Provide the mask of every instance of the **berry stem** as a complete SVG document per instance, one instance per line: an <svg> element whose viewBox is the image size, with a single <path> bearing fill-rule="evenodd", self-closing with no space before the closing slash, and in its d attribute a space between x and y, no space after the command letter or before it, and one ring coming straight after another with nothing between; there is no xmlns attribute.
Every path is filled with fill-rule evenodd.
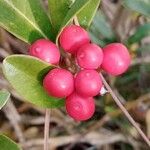
<svg viewBox="0 0 150 150"><path fill-rule="evenodd" d="M46 109L45 114L45 121L44 134L44 150L49 150L49 146L48 142L49 138L49 134L50 120L50 109Z"/></svg>
<svg viewBox="0 0 150 150"><path fill-rule="evenodd" d="M74 20L75 25L76 25L80 26L77 16L74 16L73 20Z"/></svg>
<svg viewBox="0 0 150 150"><path fill-rule="evenodd" d="M143 139L148 145L150 148L150 142L146 135L144 133L140 128L135 121L131 116L123 105L117 97L109 85L106 81L102 74L100 73L101 78L103 82L103 83L111 95L115 102L122 111L126 117L127 117L130 122L136 129Z"/></svg>

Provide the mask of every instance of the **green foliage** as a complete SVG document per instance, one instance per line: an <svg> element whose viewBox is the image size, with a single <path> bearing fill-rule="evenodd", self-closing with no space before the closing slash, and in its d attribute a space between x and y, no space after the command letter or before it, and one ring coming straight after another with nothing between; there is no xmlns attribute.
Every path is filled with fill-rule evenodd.
<svg viewBox="0 0 150 150"><path fill-rule="evenodd" d="M0 109L2 109L2 108L7 102L9 100L10 94L8 91L0 91Z"/></svg>
<svg viewBox="0 0 150 150"><path fill-rule="evenodd" d="M6 136L1 134L0 135L0 148L3 150L21 150L21 149L16 143Z"/></svg>
<svg viewBox="0 0 150 150"><path fill-rule="evenodd" d="M18 0L0 0L0 26L1 26L8 31L20 39L28 43L31 43L37 39L42 38L48 38L52 40L52 41L56 39L56 34L61 31L61 30L64 26L68 25L74 16L77 15L79 19L79 22L85 27L89 27L90 24L95 14L100 2L100 0L81 0L83 1L77 0L73 3L73 1L71 0L49 0L50 19L49 19L42 6L40 0L26 0L22 1ZM57 38L58 40L58 35Z"/></svg>
<svg viewBox="0 0 150 150"><path fill-rule="evenodd" d="M99 4L101 0L76 0L73 4L72 0L54 0L56 1L49 0L50 20L42 7L40 0L26 0L22 1L18 0L0 0L0 25L5 29L20 39L28 43L31 43L37 39L42 38L48 38L52 40L56 39L56 34L58 33L56 41L57 41L60 33L63 28L70 23L75 15L79 18L79 22L85 27L89 27L90 24L95 14ZM50 69L54 67L38 59L34 58L30 56L18 55L14 55L6 58L3 63L3 71L5 75L8 80L20 95L27 101L41 107L48 108L52 108L59 107L64 105L64 101L48 96L44 90L42 85L42 81L44 76Z"/></svg>
<svg viewBox="0 0 150 150"><path fill-rule="evenodd" d="M16 0L0 0L0 26L1 26L13 34L20 39L28 43L31 43L37 39L42 38L48 38L53 39L52 27L48 17L45 12L40 2L40 0L22 0L24 1Z"/></svg>
<svg viewBox="0 0 150 150"><path fill-rule="evenodd" d="M145 37L150 35L150 23L147 23L138 27L133 35L128 38L128 44L131 44L139 42Z"/></svg>
<svg viewBox="0 0 150 150"><path fill-rule="evenodd" d="M59 31L59 34L57 35L56 42L58 42L58 38L63 28L68 25L75 15L77 15L86 5L87 7L87 4L91 1L89 0L81 0L83 1L79 0L76 0L73 4L70 9L66 15L66 16L63 21L61 25L61 27Z"/></svg>
<svg viewBox="0 0 150 150"><path fill-rule="evenodd" d="M70 0L48 0L49 4L49 8L51 21L54 29L55 29L56 32L58 32L63 21L65 17L69 10L72 3L72 1Z"/></svg>
<svg viewBox="0 0 150 150"><path fill-rule="evenodd" d="M63 106L64 102L63 100L59 100L55 98L48 96L44 90L42 84L42 82L44 75L51 69L55 67L50 65L36 58L30 56L22 55L11 55L13 56L8 56L3 62L3 71L5 76L11 84L22 97L27 101L41 107L48 108L53 108Z"/></svg>
<svg viewBox="0 0 150 150"><path fill-rule="evenodd" d="M104 46L108 43L110 42L114 42L116 40L115 35L113 32L113 31L110 25L107 21L105 16L104 15L101 11L97 11L97 12L94 18L91 26L89 31L92 41L102 46Z"/></svg>
<svg viewBox="0 0 150 150"><path fill-rule="evenodd" d="M98 7L100 3L100 0L90 0L90 2L86 5L87 6L83 8L77 15L80 25L86 28L88 28L90 25L93 19L93 17L94 17Z"/></svg>
<svg viewBox="0 0 150 150"><path fill-rule="evenodd" d="M73 3L71 0L49 0L49 7L51 20L53 27L57 33L59 31L60 27L66 25L74 15L77 15L80 25L86 28L89 27L95 14L98 7L100 3L100 0L89 0L83 1L75 0L77 1ZM62 23L64 19L67 21L62 25L63 24ZM65 15L67 15L68 15L67 19L64 18L67 16ZM69 13L70 15L67 14ZM70 12L71 10L71 14ZM77 13L78 12L80 13Z"/></svg>
<svg viewBox="0 0 150 150"><path fill-rule="evenodd" d="M148 17L150 17L150 0L125 0L123 1L125 6L129 8L142 14Z"/></svg>

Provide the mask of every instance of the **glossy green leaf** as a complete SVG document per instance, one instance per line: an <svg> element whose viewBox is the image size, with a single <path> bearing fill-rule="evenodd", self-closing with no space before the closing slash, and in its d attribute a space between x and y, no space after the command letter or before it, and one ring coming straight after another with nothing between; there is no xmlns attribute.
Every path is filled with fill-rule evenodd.
<svg viewBox="0 0 150 150"><path fill-rule="evenodd" d="M42 81L45 75L50 69L54 68L54 66L50 66L49 64L42 61L34 57L29 56L25 55L10 55L12 56L8 56L3 62L3 70L4 74L7 79L20 95L27 101L41 107L48 108L53 108L63 106L64 102L65 101L61 100L48 96L44 90L42 85Z"/></svg>
<svg viewBox="0 0 150 150"><path fill-rule="evenodd" d="M37 39L42 38L47 38L54 39L52 31L52 27L50 21L43 8L40 1L41 0L0 0L0 26L1 26L8 31L14 35L18 38L28 43L31 43Z"/></svg>
<svg viewBox="0 0 150 150"><path fill-rule="evenodd" d="M128 38L128 44L132 44L140 41L141 40L145 37L150 35L150 23L145 24L138 27L133 35Z"/></svg>
<svg viewBox="0 0 150 150"><path fill-rule="evenodd" d="M6 104L9 99L10 95L10 93L6 91L0 91L0 109L2 109L2 107Z"/></svg>
<svg viewBox="0 0 150 150"><path fill-rule="evenodd" d="M55 29L56 32L58 32L63 21L66 15L69 10L72 3L72 0L48 0L49 4L49 8L51 21L54 29Z"/></svg>
<svg viewBox="0 0 150 150"><path fill-rule="evenodd" d="M100 0L90 0L90 2L85 6L87 7L85 7L77 14L78 20L81 26L86 27L84 28L88 28L90 25L92 21L93 17L94 17L100 3Z"/></svg>
<svg viewBox="0 0 150 150"><path fill-rule="evenodd" d="M150 0L124 0L123 2L125 6L131 9L140 13L149 17L150 17Z"/></svg>
<svg viewBox="0 0 150 150"><path fill-rule="evenodd" d="M6 136L1 134L0 135L0 149L5 150L21 150L21 149L16 143Z"/></svg>
<svg viewBox="0 0 150 150"><path fill-rule="evenodd" d="M57 36L56 40L56 44L58 42L58 38L63 28L67 25L68 25L75 15L77 15L83 8L87 6L87 4L91 1L89 0L81 0L83 1L79 0L76 0L71 7L63 21L60 28L59 33Z"/></svg>

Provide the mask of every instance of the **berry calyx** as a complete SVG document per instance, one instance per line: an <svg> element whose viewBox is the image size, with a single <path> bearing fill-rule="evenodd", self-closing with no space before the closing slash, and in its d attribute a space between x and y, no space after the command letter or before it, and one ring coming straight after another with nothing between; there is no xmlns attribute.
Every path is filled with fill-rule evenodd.
<svg viewBox="0 0 150 150"><path fill-rule="evenodd" d="M104 55L102 65L102 69L106 71L108 73L115 76L119 75L125 72L128 68L130 64L131 60L130 55L127 49L123 44L119 43L113 43L111 44L110 44L103 48L103 53Z"/></svg>
<svg viewBox="0 0 150 150"><path fill-rule="evenodd" d="M86 43L89 43L90 42L90 38L86 30L85 31L82 27L75 25L72 25L65 27L60 35L59 41L62 48L67 52L71 53L75 53L78 49L81 46Z"/></svg>
<svg viewBox="0 0 150 150"><path fill-rule="evenodd" d="M51 96L59 98L63 98L66 97L72 93L74 89L74 80L73 76L68 70L56 68L56 69L51 70L45 77L43 81L43 86L47 93Z"/></svg>
<svg viewBox="0 0 150 150"><path fill-rule="evenodd" d="M76 92L80 95L85 97L89 97L96 96L98 94L99 94L100 91L102 86L102 81L98 73L99 72L97 72L94 70L82 70L76 75L75 80L75 86Z"/></svg>
<svg viewBox="0 0 150 150"><path fill-rule="evenodd" d="M89 43L87 44L86 44L80 47L80 48L77 52L77 61L80 67L87 69L97 69L101 64L103 60L103 53L101 48L95 44L91 44Z"/></svg>
<svg viewBox="0 0 150 150"><path fill-rule="evenodd" d="M66 110L69 115L74 119L77 121L82 121L87 120L92 117L95 111L95 106L94 99L91 97L82 97L75 93L74 93L69 96L67 98L65 102Z"/></svg>
<svg viewBox="0 0 150 150"><path fill-rule="evenodd" d="M45 39L40 39L36 41L30 46L29 51L29 53L30 55L38 58L42 60L51 64L58 64L60 59L60 54L59 50L55 44L49 40Z"/></svg>

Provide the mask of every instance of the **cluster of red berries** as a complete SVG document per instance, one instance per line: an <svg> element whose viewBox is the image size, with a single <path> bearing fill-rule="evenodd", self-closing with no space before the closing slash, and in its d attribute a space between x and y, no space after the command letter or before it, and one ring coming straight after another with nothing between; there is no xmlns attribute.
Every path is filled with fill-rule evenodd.
<svg viewBox="0 0 150 150"><path fill-rule="evenodd" d="M59 68L52 69L45 77L43 81L43 86L46 92L51 96L59 98L66 98L65 103L66 109L69 115L76 120L81 121L89 119L94 114L95 110L95 105L93 97L99 94L102 87L102 81L98 72L97 69L101 68L108 73L112 75L120 75L126 71L130 63L130 56L127 49L123 44L119 43L113 43L108 45L102 49L97 45L90 42L90 38L88 34L84 29L79 26L71 25L64 28L59 38L59 42L61 47L66 52L70 53L75 56L76 60L76 64L81 70L74 75L69 71L65 69ZM48 40L44 39L39 39L31 45L30 50L30 55L37 57L51 64L58 65L60 58L60 53L58 48L55 44Z"/></svg>

